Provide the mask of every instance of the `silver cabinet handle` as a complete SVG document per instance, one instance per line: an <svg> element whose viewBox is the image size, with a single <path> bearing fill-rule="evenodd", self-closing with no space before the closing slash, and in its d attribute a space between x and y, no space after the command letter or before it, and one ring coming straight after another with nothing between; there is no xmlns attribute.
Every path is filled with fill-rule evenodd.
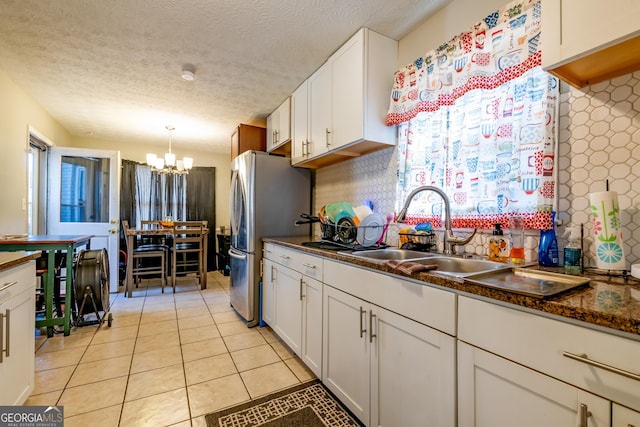
<svg viewBox="0 0 640 427"><path fill-rule="evenodd" d="M374 314L373 313L371 309L370 311L369 324L369 328L370 332L369 342L371 343L373 342L373 338L377 337L377 334L374 334L373 331L373 319L378 316Z"/></svg>
<svg viewBox="0 0 640 427"><path fill-rule="evenodd" d="M304 263L303 266L309 268L314 269L318 268L316 266L312 264Z"/></svg>
<svg viewBox="0 0 640 427"><path fill-rule="evenodd" d="M329 148L331 144L330 144L329 140L329 136L331 133L331 131L327 128L326 127L325 131L326 147Z"/></svg>
<svg viewBox="0 0 640 427"><path fill-rule="evenodd" d="M618 374L637 381L640 381L640 375L605 364L600 362L589 359L586 354L578 355L566 351L561 354L565 357L596 367L606 370L610 372Z"/></svg>
<svg viewBox="0 0 640 427"><path fill-rule="evenodd" d="M588 425L588 418L593 414L589 411L588 410L588 406L585 404L580 404L580 410L579 408L580 414L579 427L587 427Z"/></svg>
<svg viewBox="0 0 640 427"><path fill-rule="evenodd" d="M303 279L301 278L299 282L299 300L302 301L303 297Z"/></svg>
<svg viewBox="0 0 640 427"><path fill-rule="evenodd" d="M3 361L4 345L4 314L0 313L0 363L4 362Z"/></svg>
<svg viewBox="0 0 640 427"><path fill-rule="evenodd" d="M0 313L0 363L4 362L3 361L3 353L5 353L8 358L10 355L10 309L6 309L5 314ZM3 349L5 340L4 337L4 329L5 331L4 323L5 323L4 319L6 319L6 348Z"/></svg>
<svg viewBox="0 0 640 427"><path fill-rule="evenodd" d="M274 265L271 265L271 283L274 283L275 277L275 270Z"/></svg>
<svg viewBox="0 0 640 427"><path fill-rule="evenodd" d="M359 308L360 312L360 338L362 338L364 333L366 332L366 329L363 329L363 323L364 325L363 319L363 315L366 315L366 311L362 307Z"/></svg>
<svg viewBox="0 0 640 427"><path fill-rule="evenodd" d="M0 291L2 291L18 283L17 281L13 281L6 284L0 288Z"/></svg>
<svg viewBox="0 0 640 427"><path fill-rule="evenodd" d="M290 257L285 255L281 255L281 258L285 260L289 260L291 259Z"/></svg>

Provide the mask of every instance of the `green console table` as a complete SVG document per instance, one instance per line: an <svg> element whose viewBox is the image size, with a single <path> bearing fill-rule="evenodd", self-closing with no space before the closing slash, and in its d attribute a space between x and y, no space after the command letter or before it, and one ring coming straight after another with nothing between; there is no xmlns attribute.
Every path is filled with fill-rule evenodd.
<svg viewBox="0 0 640 427"><path fill-rule="evenodd" d="M53 326L62 325L64 329L64 335L68 336L70 332L73 280L73 254L75 249L89 244L92 235L38 235L14 236L0 240L0 252L29 251L40 251L48 253L48 261L46 279L44 284L45 300L45 319L36 321L36 327L47 327L47 333L49 337L53 336ZM55 272L55 251L66 251L66 271L64 312L62 317L53 317L54 307L54 299L53 295Z"/></svg>

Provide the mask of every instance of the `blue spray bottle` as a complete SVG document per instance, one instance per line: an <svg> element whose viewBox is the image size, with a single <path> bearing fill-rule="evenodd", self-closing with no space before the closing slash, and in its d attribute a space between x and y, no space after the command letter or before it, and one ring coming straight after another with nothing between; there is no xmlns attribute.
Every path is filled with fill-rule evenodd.
<svg viewBox="0 0 640 427"><path fill-rule="evenodd" d="M559 266L559 253L556 233L555 228L555 212L552 213L552 219L553 227L548 230L540 230L540 240L538 250L538 261L541 266L552 267Z"/></svg>

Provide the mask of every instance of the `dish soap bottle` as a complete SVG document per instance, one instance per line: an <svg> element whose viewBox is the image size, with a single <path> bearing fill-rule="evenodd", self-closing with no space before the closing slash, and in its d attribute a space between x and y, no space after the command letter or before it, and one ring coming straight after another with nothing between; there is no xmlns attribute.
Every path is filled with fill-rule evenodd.
<svg viewBox="0 0 640 427"><path fill-rule="evenodd" d="M538 250L538 261L541 266L552 267L559 266L559 254L555 226L555 211L552 214L552 219L553 227L548 230L540 230L540 240Z"/></svg>
<svg viewBox="0 0 640 427"><path fill-rule="evenodd" d="M568 242L564 249L564 266L566 274L572 274L574 275L581 274L582 270L582 251L580 243L581 234L579 227L568 227L563 235L568 237Z"/></svg>
<svg viewBox="0 0 640 427"><path fill-rule="evenodd" d="M488 256L489 260L501 262L506 262L508 258L509 254L508 245L507 241L503 235L503 231L501 228L501 223L495 223L494 226L495 227L493 231L492 236L489 240L489 251Z"/></svg>

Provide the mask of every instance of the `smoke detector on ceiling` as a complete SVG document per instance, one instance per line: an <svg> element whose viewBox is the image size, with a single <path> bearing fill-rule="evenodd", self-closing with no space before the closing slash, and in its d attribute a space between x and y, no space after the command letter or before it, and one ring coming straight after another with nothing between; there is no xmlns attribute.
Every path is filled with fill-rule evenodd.
<svg viewBox="0 0 640 427"><path fill-rule="evenodd" d="M189 81L193 81L195 78L195 68L193 65L189 64L185 64L182 68L181 76L184 80Z"/></svg>

